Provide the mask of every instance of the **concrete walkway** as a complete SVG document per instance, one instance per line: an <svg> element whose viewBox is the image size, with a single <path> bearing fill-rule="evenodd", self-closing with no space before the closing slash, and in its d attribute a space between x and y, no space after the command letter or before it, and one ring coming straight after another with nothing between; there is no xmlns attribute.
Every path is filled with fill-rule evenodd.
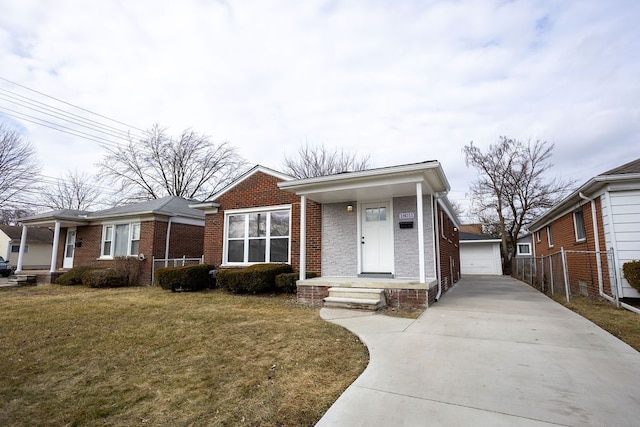
<svg viewBox="0 0 640 427"><path fill-rule="evenodd" d="M359 311L322 308L321 315L324 319L343 326L360 336L370 350L370 363L363 373L332 406L317 425L324 426L527 426L553 425L576 426L640 426L640 353L580 316L554 302L522 282L506 277L487 277L464 278L417 320L403 319Z"/></svg>

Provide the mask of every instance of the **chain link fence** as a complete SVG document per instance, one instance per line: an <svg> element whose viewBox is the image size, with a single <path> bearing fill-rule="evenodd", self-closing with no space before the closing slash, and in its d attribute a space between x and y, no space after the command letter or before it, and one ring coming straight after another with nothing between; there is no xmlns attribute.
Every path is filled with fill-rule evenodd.
<svg viewBox="0 0 640 427"><path fill-rule="evenodd" d="M519 257L514 259L512 276L527 283L544 293L564 296L568 302L574 294L590 297L600 297L600 285L605 294L618 300L616 270L612 251L579 251L567 250L562 249L558 252L541 257Z"/></svg>
<svg viewBox="0 0 640 427"><path fill-rule="evenodd" d="M155 284L155 271L158 269L168 267L177 267L189 265L200 264L204 264L204 257L198 258L187 258L185 255L181 258L171 258L167 259L161 258L157 258L153 257L152 262L152 286L156 285Z"/></svg>

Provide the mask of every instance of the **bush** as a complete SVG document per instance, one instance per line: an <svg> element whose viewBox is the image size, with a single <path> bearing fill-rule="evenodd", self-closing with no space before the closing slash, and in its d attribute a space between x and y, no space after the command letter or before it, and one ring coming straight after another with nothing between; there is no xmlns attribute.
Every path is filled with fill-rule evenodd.
<svg viewBox="0 0 640 427"><path fill-rule="evenodd" d="M293 270L290 264L256 264L249 267L238 269L227 269L218 271L217 280L219 287L233 293L244 294L254 294L272 292L276 291L276 276L285 273L292 273Z"/></svg>
<svg viewBox="0 0 640 427"><path fill-rule="evenodd" d="M205 264L199 264L180 267L169 267L160 269L155 272L155 281L156 285L160 286L164 289L175 291L191 291L207 289L211 289L216 287L216 280L211 277L209 273L211 270L215 269L215 265Z"/></svg>
<svg viewBox="0 0 640 427"><path fill-rule="evenodd" d="M629 284L637 290L640 291L640 261L634 260L635 261L630 261L623 264L623 275Z"/></svg>
<svg viewBox="0 0 640 427"><path fill-rule="evenodd" d="M62 275L56 279L55 283L60 285L69 286L83 285L83 275L88 272L99 269L98 267L86 266L78 266L66 272Z"/></svg>
<svg viewBox="0 0 640 427"><path fill-rule="evenodd" d="M123 277L127 284L123 286L135 286L139 284L138 281L140 275L141 265L142 261L137 258L133 257L125 257L121 256L116 258L115 256L113 265L115 270L119 276Z"/></svg>
<svg viewBox="0 0 640 427"><path fill-rule="evenodd" d="M115 268L109 268L107 269L96 269L85 272L82 276L82 285L93 288L110 288L131 286L127 275Z"/></svg>
<svg viewBox="0 0 640 427"><path fill-rule="evenodd" d="M276 276L275 281L275 287L278 292L287 293L296 293L297 289L296 283L299 278L299 273L283 273ZM305 277L308 279L312 278L317 277L317 274L313 272L307 272Z"/></svg>

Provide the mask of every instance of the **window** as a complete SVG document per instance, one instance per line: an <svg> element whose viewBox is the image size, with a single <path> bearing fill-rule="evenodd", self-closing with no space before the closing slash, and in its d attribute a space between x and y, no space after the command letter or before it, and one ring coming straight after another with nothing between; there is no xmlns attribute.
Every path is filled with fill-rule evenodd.
<svg viewBox="0 0 640 427"><path fill-rule="evenodd" d="M518 243L517 246L517 255L522 255L524 256L531 255L531 244L529 243Z"/></svg>
<svg viewBox="0 0 640 427"><path fill-rule="evenodd" d="M535 234L536 238L536 242L539 243L541 242L541 232L539 229Z"/></svg>
<svg viewBox="0 0 640 427"><path fill-rule="evenodd" d="M584 220L583 211L579 210L574 212L573 216L574 220L574 227L575 231L576 241L582 241L586 240L586 234Z"/></svg>
<svg viewBox="0 0 640 427"><path fill-rule="evenodd" d="M554 247L553 238L551 226L547 226L546 229L547 233L548 245L550 247Z"/></svg>
<svg viewBox="0 0 640 427"><path fill-rule="evenodd" d="M130 256L138 255L140 236L140 223L129 223L123 224L105 225L103 228L102 247L101 257Z"/></svg>
<svg viewBox="0 0 640 427"><path fill-rule="evenodd" d="M253 263L276 262L289 262L290 232L290 210L285 208L280 210L239 213L229 213L226 217L226 250L225 263ZM371 213L372 217L377 214L377 220L387 213L378 211Z"/></svg>
<svg viewBox="0 0 640 427"><path fill-rule="evenodd" d="M19 253L20 245L11 245L11 253ZM25 253L29 253L29 245L25 245L24 252Z"/></svg>
<svg viewBox="0 0 640 427"><path fill-rule="evenodd" d="M443 211L440 211L440 215L441 233L442 238L444 238L446 237L445 233L444 224L444 218Z"/></svg>

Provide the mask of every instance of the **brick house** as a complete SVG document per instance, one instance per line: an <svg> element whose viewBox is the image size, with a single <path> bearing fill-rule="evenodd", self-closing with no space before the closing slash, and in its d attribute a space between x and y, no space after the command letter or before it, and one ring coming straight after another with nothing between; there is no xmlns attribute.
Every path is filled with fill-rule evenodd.
<svg viewBox="0 0 640 427"><path fill-rule="evenodd" d="M204 216L202 211L190 208L188 205L195 202L173 196L93 212L73 210L63 210L53 211L21 219L23 227L23 236L29 236L29 229L36 227L46 227L54 230L53 237L54 250L51 257L51 279L55 278L58 272L79 266L111 267L114 257L123 256L141 258L141 275L138 284L147 285L152 283L152 258L175 258L179 257L198 258L203 256ZM22 270L22 264L18 262L17 271Z"/></svg>
<svg viewBox="0 0 640 427"><path fill-rule="evenodd" d="M550 256L560 251L568 253L566 259L569 282L572 292L593 296L601 295L607 298L613 298L616 294L621 298L639 298L640 293L629 285L622 275L622 267L625 262L640 259L640 158L594 177L531 223L528 227L532 234L533 252L536 257Z"/></svg>
<svg viewBox="0 0 640 427"><path fill-rule="evenodd" d="M329 288L377 288L386 295L386 301L405 306L426 306L429 300L434 301L458 280L460 264L458 230L459 223L446 196L450 188L440 164L436 161L427 162L298 180L262 166L256 166L213 197L211 201L190 206L205 211L204 261L225 267L244 266L259 262L288 262L299 272L298 298L302 303L319 304L329 295ZM306 272L315 272L321 277L306 279Z"/></svg>

